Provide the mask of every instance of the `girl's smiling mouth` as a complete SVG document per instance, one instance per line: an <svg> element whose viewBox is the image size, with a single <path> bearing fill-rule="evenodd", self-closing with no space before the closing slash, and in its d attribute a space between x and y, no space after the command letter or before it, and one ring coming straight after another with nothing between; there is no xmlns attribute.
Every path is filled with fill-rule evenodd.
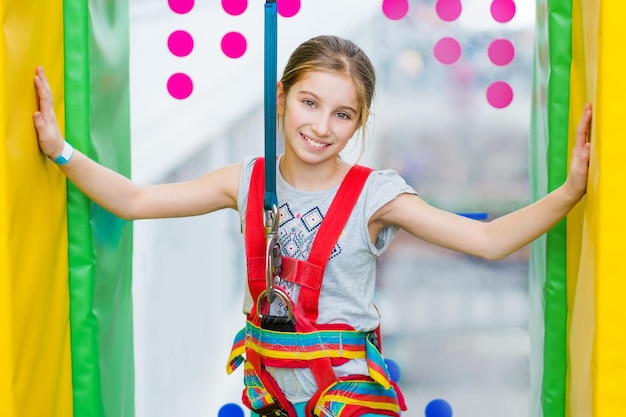
<svg viewBox="0 0 626 417"><path fill-rule="evenodd" d="M316 149L321 149L329 146L331 145L319 142L318 142L311 138L301 133L301 136L305 141L308 144L312 147Z"/></svg>

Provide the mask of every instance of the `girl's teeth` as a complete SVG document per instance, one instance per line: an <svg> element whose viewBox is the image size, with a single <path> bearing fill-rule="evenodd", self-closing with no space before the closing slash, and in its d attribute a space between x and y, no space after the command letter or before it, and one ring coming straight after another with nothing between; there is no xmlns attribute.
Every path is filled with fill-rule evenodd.
<svg viewBox="0 0 626 417"><path fill-rule="evenodd" d="M326 146L325 144L319 143L312 140L307 137L305 137L305 140L312 146L318 148L322 148Z"/></svg>

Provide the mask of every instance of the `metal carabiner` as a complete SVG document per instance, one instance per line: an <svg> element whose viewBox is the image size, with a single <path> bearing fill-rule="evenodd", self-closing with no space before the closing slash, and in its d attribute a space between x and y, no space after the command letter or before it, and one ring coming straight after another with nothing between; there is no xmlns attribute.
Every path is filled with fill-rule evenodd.
<svg viewBox="0 0 626 417"><path fill-rule="evenodd" d="M266 250L266 292L265 290L266 297L269 303L273 303L275 296L275 290L274 286L277 282L282 268L282 262L280 250L280 246L278 238L279 212L277 206L273 205L272 210L266 210L265 213Z"/></svg>
<svg viewBox="0 0 626 417"><path fill-rule="evenodd" d="M273 289L274 293L274 298L277 294L285 304L287 310L287 314L285 317L285 321L289 321L293 318L293 314L292 305L288 296L281 288L278 287ZM267 297L267 292L265 289L259 296L257 300L257 315L261 320L265 316L261 313L262 307L262 302L264 298L269 302L269 297ZM268 317L271 314L267 314Z"/></svg>

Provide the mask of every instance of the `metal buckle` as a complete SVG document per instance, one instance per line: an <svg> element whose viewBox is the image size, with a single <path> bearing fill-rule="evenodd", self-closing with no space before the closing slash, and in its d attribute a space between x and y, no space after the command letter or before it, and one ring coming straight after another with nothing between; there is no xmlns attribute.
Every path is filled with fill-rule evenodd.
<svg viewBox="0 0 626 417"><path fill-rule="evenodd" d="M289 321L293 318L293 314L292 305L290 300L286 293L278 287L274 287L273 290L274 294L279 296L285 303L287 308L287 316L285 316L285 321ZM269 298L265 295L267 295L267 290L264 290L259 296L257 302L257 314L260 319L262 319L263 315L261 311L263 300L267 300L270 305Z"/></svg>
<svg viewBox="0 0 626 417"><path fill-rule="evenodd" d="M282 262L280 250L280 245L277 239L279 222L279 213L278 208L275 204L271 210L266 210L265 213L266 250L266 289L265 293L269 303L273 303L275 296L275 280L277 281L282 268Z"/></svg>

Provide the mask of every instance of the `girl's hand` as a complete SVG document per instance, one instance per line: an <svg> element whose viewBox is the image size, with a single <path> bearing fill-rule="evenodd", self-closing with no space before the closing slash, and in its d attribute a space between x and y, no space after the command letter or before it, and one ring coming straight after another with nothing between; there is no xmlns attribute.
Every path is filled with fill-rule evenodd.
<svg viewBox="0 0 626 417"><path fill-rule="evenodd" d="M588 169L590 157L591 144L588 140L591 126L592 114L591 104L585 104L583 113L578 125L576 133L576 141L571 160L569 174L565 184L573 195L578 198L582 198L586 191L588 176Z"/></svg>
<svg viewBox="0 0 626 417"><path fill-rule="evenodd" d="M39 102L39 110L34 113L33 117L35 126L37 130L39 147L44 154L53 159L62 153L64 145L64 139L62 135L54 112L52 91L43 69L40 65L36 70L36 74L34 81Z"/></svg>

